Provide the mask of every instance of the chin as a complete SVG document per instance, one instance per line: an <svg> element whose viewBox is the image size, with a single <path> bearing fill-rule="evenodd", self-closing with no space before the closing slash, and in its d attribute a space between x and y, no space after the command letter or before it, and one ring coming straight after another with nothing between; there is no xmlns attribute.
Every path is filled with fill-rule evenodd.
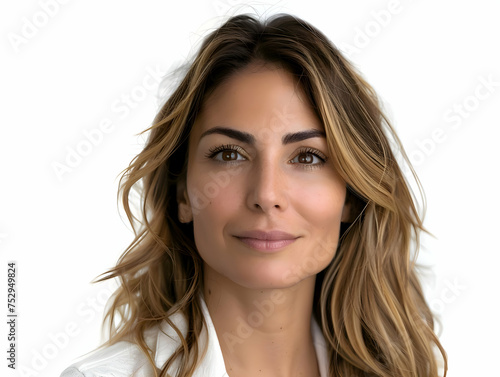
<svg viewBox="0 0 500 377"><path fill-rule="evenodd" d="M290 288L305 280L316 276L316 272L301 274L296 273L292 265L288 266L261 266L263 265L250 268L247 266L241 269L233 269L225 275L229 279L235 283L245 288L258 290L269 289L283 289Z"/></svg>

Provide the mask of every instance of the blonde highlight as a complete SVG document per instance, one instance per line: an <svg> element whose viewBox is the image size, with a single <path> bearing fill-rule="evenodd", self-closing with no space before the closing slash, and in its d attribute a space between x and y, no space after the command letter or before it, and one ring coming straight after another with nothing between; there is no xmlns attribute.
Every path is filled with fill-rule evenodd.
<svg viewBox="0 0 500 377"><path fill-rule="evenodd" d="M392 149L397 148L421 188L400 141L381 108L380 102L372 88L322 33L304 21L289 15L276 15L262 23L250 15L240 15L232 18L206 38L185 76L154 119L145 148L122 174L119 191L123 207L136 237L119 259L116 266L101 276L98 281L116 278L121 282L104 317L110 339L102 346L108 346L123 340L131 341L142 349L157 377L167 376L170 368L177 362L176 377L191 377L204 353L198 349L202 332L206 325L197 296L203 289L202 261L195 244L191 225L178 221L178 198L185 179L189 132L208 95L232 75L252 63L259 62L274 65L293 74L324 126L333 163L347 184L348 200L353 210L353 219L343 231L335 257L329 267L318 275L315 294L318 298L314 313L329 346L330 376L437 377L439 366L435 354L436 347L442 356L446 376L447 362L446 354L434 332L433 316L425 300L416 270L416 254L412 255L412 241L418 250L420 233L426 230L416 208L416 200ZM179 336L180 346L160 369L155 368L152 351L145 341L144 333L165 321ZM140 213L137 218L131 211L131 192L142 183ZM187 333L183 333L170 319L177 312L187 318Z"/></svg>

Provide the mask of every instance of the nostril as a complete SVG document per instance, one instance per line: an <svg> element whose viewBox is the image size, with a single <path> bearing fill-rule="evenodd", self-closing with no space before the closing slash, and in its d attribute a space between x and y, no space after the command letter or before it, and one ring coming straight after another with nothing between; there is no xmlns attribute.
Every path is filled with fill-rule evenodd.
<svg viewBox="0 0 500 377"><path fill-rule="evenodd" d="M257 209L262 209L264 208L260 205L256 203L255 205L254 203L254 207ZM280 207L280 205L276 204L272 207L277 208L279 209Z"/></svg>

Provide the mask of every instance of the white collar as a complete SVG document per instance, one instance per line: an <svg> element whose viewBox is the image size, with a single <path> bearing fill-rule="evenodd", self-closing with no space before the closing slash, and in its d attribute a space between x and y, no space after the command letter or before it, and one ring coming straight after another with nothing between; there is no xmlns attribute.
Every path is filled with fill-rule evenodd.
<svg viewBox="0 0 500 377"><path fill-rule="evenodd" d="M208 342L209 342L205 356L196 369L192 377L229 377L226 371L222 353L216 332L203 296L199 295L202 310L208 330ZM167 322L163 321L157 337L155 360L156 367L161 368L180 344L177 334ZM313 316L311 322L311 331L321 377L328 377L328 354L325 340L321 330ZM187 333L187 323L182 313L177 313L171 317L171 321L175 324L184 335ZM203 330L200 336L200 341L199 348L201 353L207 341L207 332ZM177 359L168 371L171 375L179 366Z"/></svg>

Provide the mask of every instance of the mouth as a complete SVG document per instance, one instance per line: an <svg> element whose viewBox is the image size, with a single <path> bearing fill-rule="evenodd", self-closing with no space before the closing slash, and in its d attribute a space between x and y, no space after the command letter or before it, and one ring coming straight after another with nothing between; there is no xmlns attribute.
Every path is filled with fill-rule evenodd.
<svg viewBox="0 0 500 377"><path fill-rule="evenodd" d="M235 237L242 242L254 249L261 251L276 251L281 249L291 244L297 240L297 238L290 239L272 240L266 240L253 238L241 237Z"/></svg>
<svg viewBox="0 0 500 377"><path fill-rule="evenodd" d="M291 244L297 240L301 236L297 236L278 230L270 231L254 230L252 231L243 232L236 236L235 237L248 246L254 249L261 251L276 251L281 249Z"/></svg>

